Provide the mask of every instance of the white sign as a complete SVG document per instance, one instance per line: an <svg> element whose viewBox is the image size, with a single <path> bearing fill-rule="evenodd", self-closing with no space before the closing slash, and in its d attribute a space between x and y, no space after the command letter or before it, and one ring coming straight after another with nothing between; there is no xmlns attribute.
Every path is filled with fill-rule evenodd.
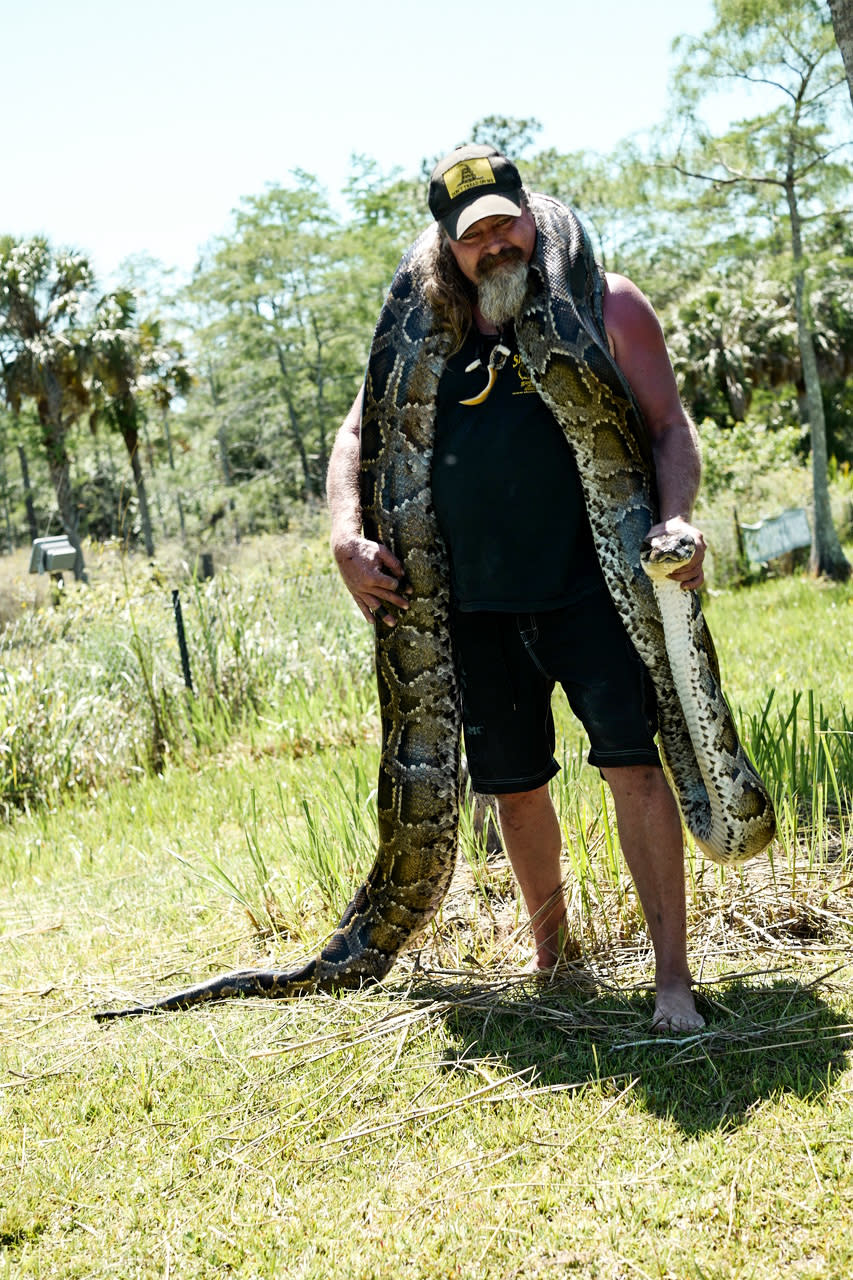
<svg viewBox="0 0 853 1280"><path fill-rule="evenodd" d="M746 556L752 563L764 563L795 549L811 545L811 534L805 508L787 509L779 515L753 524L742 525L741 529Z"/></svg>

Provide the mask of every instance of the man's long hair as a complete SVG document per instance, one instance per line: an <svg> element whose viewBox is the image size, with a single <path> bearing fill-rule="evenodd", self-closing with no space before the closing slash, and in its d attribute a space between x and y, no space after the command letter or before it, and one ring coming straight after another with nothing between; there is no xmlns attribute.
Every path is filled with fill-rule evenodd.
<svg viewBox="0 0 853 1280"><path fill-rule="evenodd" d="M453 352L458 351L463 344L473 321L473 307L476 300L476 288L461 272L450 248L449 238L443 227L436 227L437 234L429 241L416 266L426 302L432 309L437 329L450 333L454 342Z"/></svg>

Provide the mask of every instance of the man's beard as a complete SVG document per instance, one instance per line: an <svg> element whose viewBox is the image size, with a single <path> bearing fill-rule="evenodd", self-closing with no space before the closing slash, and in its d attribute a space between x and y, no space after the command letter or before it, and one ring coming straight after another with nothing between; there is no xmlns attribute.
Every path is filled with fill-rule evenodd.
<svg viewBox="0 0 853 1280"><path fill-rule="evenodd" d="M488 259L479 265L478 276L478 304L480 312L488 322L498 327L519 315L525 299L528 279L528 265L519 249L513 248Z"/></svg>

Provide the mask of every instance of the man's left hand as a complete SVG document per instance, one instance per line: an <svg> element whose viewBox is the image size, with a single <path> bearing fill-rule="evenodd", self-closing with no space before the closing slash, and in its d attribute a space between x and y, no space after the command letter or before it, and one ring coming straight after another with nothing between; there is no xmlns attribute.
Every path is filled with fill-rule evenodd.
<svg viewBox="0 0 853 1280"><path fill-rule="evenodd" d="M689 534L695 542L695 552L691 560L667 576L678 581L683 590L696 590L704 584L703 562L706 549L705 539L702 532L682 517L672 517L667 520L654 525L646 536L646 542L665 534Z"/></svg>

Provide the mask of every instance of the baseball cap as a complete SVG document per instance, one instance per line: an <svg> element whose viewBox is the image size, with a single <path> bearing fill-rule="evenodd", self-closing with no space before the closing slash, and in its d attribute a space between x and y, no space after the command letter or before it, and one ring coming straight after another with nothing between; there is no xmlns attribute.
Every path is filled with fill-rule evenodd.
<svg viewBox="0 0 853 1280"><path fill-rule="evenodd" d="M458 240L473 223L484 217L499 215L519 216L522 212L521 195L522 182L516 166L489 144L470 144L458 148L438 162L432 173L429 188L429 209L453 240Z"/></svg>

